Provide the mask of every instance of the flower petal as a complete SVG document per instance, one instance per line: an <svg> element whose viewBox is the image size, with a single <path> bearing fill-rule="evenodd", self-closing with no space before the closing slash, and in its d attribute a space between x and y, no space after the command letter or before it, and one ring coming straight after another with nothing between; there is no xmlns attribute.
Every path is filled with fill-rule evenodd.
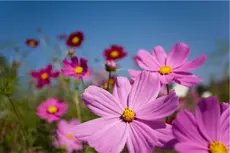
<svg viewBox="0 0 230 153"><path fill-rule="evenodd" d="M220 117L220 105L218 100L217 97L211 97L207 98L202 98L198 105L198 106L195 111L195 114L196 118L199 128L206 138L210 141L215 141L217 138L217 134L219 125Z"/></svg>
<svg viewBox="0 0 230 153"><path fill-rule="evenodd" d="M113 89L113 95L117 100L118 101L119 101L124 109L125 107L126 109L127 105L128 96L131 90L131 86L130 82L127 78L123 77L117 77L117 79L115 85Z"/></svg>
<svg viewBox="0 0 230 153"><path fill-rule="evenodd" d="M146 50L140 49L142 50L139 50L137 54L135 59L137 63L137 65L144 69L145 70L154 71L158 71L158 70L160 66L156 59L148 52Z"/></svg>
<svg viewBox="0 0 230 153"><path fill-rule="evenodd" d="M128 107L129 107L134 110L134 111L139 109L146 104L157 97L161 88L160 81L156 74L152 73L148 71L142 71L142 72L137 78L134 82L128 100Z"/></svg>
<svg viewBox="0 0 230 153"><path fill-rule="evenodd" d="M128 134L127 129L128 124L122 121L118 118L113 118L103 117L101 118L92 120L76 126L75 129L76 132L75 135L78 139L82 140L87 141L90 146L94 148L98 152L109 152L116 153L121 152L124 146L127 139Z"/></svg>
<svg viewBox="0 0 230 153"><path fill-rule="evenodd" d="M174 91L172 91L168 94L170 95L163 96L156 99L145 105L141 108L137 110L136 111L136 118L142 119L145 120L156 120L164 118L170 115L175 112L178 107L179 103L179 100Z"/></svg>
<svg viewBox="0 0 230 153"><path fill-rule="evenodd" d="M171 74L163 75L162 75L158 73L159 78L162 84L169 84L173 81L174 77L175 76Z"/></svg>
<svg viewBox="0 0 230 153"><path fill-rule="evenodd" d="M227 109L230 107L230 104L227 102L223 102L221 105L221 113L222 113Z"/></svg>
<svg viewBox="0 0 230 153"><path fill-rule="evenodd" d="M199 77L196 76L191 73L187 72L175 72L173 73L175 82L177 82L179 84L186 86L193 86L202 81Z"/></svg>
<svg viewBox="0 0 230 153"><path fill-rule="evenodd" d="M176 141L174 136L172 132L172 126L168 124L165 124L164 122L156 120L148 120L150 121L140 120L138 118L138 121L142 121L140 122L150 127L154 132L154 136L157 140L157 143L153 144L159 147L167 149L173 149L173 145L178 141Z"/></svg>
<svg viewBox="0 0 230 153"><path fill-rule="evenodd" d="M64 67L68 68L72 68L71 64L66 57L65 59L64 57L63 63Z"/></svg>
<svg viewBox="0 0 230 153"><path fill-rule="evenodd" d="M183 65L175 69L178 71L186 71L193 70L201 66L206 60L206 56L204 55L202 55L200 56L194 60L187 62Z"/></svg>
<svg viewBox="0 0 230 153"><path fill-rule="evenodd" d="M87 65L87 60L83 58L80 58L80 64L85 70L88 66Z"/></svg>
<svg viewBox="0 0 230 153"><path fill-rule="evenodd" d="M77 56L73 56L72 58L71 56L71 61L74 66L78 66L79 65L78 61L78 57Z"/></svg>
<svg viewBox="0 0 230 153"><path fill-rule="evenodd" d="M164 48L160 46L156 46L155 48L154 46L152 53L153 55L158 61L161 66L164 66L166 63L167 54L165 53Z"/></svg>
<svg viewBox="0 0 230 153"><path fill-rule="evenodd" d="M89 109L90 109L96 114L100 116L120 116L124 108L121 106L120 102L115 99L110 93L103 89L96 86L90 85L84 92L82 98Z"/></svg>
<svg viewBox="0 0 230 153"><path fill-rule="evenodd" d="M230 107L228 107L221 115L220 119L219 132L218 137L219 135L219 139L227 145L230 145L230 136L229 138L230 134Z"/></svg>
<svg viewBox="0 0 230 153"><path fill-rule="evenodd" d="M68 123L64 120L63 119L59 121L58 124L58 128L61 129L65 129L66 126L68 126Z"/></svg>
<svg viewBox="0 0 230 153"><path fill-rule="evenodd" d="M172 124L173 132L173 133L180 142L187 142L187 141L200 143L200 144L204 145L208 145L208 143L204 137L200 134L197 123L193 114L190 112L186 110L183 110L178 113L176 118Z"/></svg>
<svg viewBox="0 0 230 153"><path fill-rule="evenodd" d="M132 79L135 80L136 79L138 75L141 75L139 74L143 71L136 70L128 69L128 71Z"/></svg>
<svg viewBox="0 0 230 153"><path fill-rule="evenodd" d="M40 78L40 74L41 76L40 72L39 72L34 71L30 72L31 76L36 78Z"/></svg>
<svg viewBox="0 0 230 153"><path fill-rule="evenodd" d="M175 145L175 150L180 153L207 153L209 152L208 147L202 145L197 143L190 142L188 143L179 143Z"/></svg>
<svg viewBox="0 0 230 153"><path fill-rule="evenodd" d="M54 72L50 74L50 77L57 78L59 76L59 72L57 71L58 72Z"/></svg>
<svg viewBox="0 0 230 153"><path fill-rule="evenodd" d="M122 151L124 147L127 140L128 134L128 124L122 121L120 121L120 122L109 128L105 129L99 131L93 135L90 141L88 141L89 145L94 148L98 152L105 152L105 153L109 152L114 153L118 153Z"/></svg>
<svg viewBox="0 0 230 153"><path fill-rule="evenodd" d="M148 141L152 139L153 142L157 140L153 139L156 137L150 137L152 136L144 137L146 136L142 133L147 132L144 134L148 133L153 134L151 128L148 128L148 131L141 130L139 126L139 129L137 123L133 122L130 124L129 133L129 134L127 142L127 146L129 153L145 153L152 152L153 144L150 142Z"/></svg>
<svg viewBox="0 0 230 153"><path fill-rule="evenodd" d="M184 64L188 58L190 50L189 46L184 43L176 43L173 47L169 53L166 61L166 65L171 66L173 68L175 68Z"/></svg>
<svg viewBox="0 0 230 153"><path fill-rule="evenodd" d="M51 72L53 68L54 67L50 64L46 67L45 71L46 69L46 72L51 73Z"/></svg>

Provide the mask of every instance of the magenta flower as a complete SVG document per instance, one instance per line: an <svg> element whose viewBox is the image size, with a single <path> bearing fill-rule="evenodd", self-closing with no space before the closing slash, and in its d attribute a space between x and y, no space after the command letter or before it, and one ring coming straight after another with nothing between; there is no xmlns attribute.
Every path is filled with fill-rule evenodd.
<svg viewBox="0 0 230 153"><path fill-rule="evenodd" d="M179 153L229 153L230 141L229 132L230 134L230 120L229 122L230 114L230 106L225 111L221 112L220 105L216 97L209 97L200 101L195 111L195 116L191 113L186 110L181 111L177 116L176 120L173 123L173 132L179 142L175 146L175 150Z"/></svg>
<svg viewBox="0 0 230 153"><path fill-rule="evenodd" d="M43 87L43 86L51 84L50 83L50 78L57 78L59 76L59 72L55 71L57 72L52 72L53 67L52 66L50 63L46 68L42 69L39 71L33 71L30 73L32 77L37 79L38 81L37 86L35 87L39 88Z"/></svg>
<svg viewBox="0 0 230 153"><path fill-rule="evenodd" d="M145 70L151 71L152 72L157 73L160 79L162 84L168 84L174 81L185 86L192 86L202 81L201 80L201 79L191 73L190 73L186 71L193 70L199 67L204 63L206 59L206 55L203 55L194 60L186 62L188 58L190 51L190 47L183 43L176 43L173 47L172 49L167 56L164 50L161 46L156 46L153 50L152 55L148 52L147 51L142 49L137 53L136 57L136 61L138 65L139 66ZM137 75L139 75L140 71L133 70L129 70L129 72L132 78L135 79Z"/></svg>
<svg viewBox="0 0 230 153"><path fill-rule="evenodd" d="M37 109L37 114L40 118L45 119L49 120L47 121L49 122L53 122L59 120L61 115L62 115L67 111L68 105L66 104L62 101L58 99L52 98L50 98L40 104Z"/></svg>
<svg viewBox="0 0 230 153"><path fill-rule="evenodd" d="M84 149L82 144L79 140L74 137L73 133L75 133L74 129L75 129L74 127L80 123L78 120L72 119L69 123L64 120L60 120L58 124L58 128L56 132L57 136L53 143L56 148L64 148L66 149L68 153L72 153L74 150L77 151Z"/></svg>
<svg viewBox="0 0 230 153"><path fill-rule="evenodd" d="M167 96L164 96L157 99L161 86L160 85L160 81L157 76L144 70L136 79L133 85L130 84L128 78L118 77L112 94L101 88L94 86L89 86L83 94L84 103L97 115L102 117L100 118L89 121L76 126L75 131L76 131L75 136L80 140L85 141L98 152L103 153L120 153L126 144L130 153L145 153L152 152L152 147L156 145L161 146L173 138L171 126L160 121L159 120L172 114L176 110L178 103L178 99L173 91Z"/></svg>
<svg viewBox="0 0 230 153"><path fill-rule="evenodd" d="M63 61L64 68L61 71L62 74L66 76L72 76L78 79L83 78L83 76L87 73L88 69L87 60L83 58L80 58L80 62L79 62L77 57L76 56L72 56L74 57L71 57L71 64L67 59L66 57Z"/></svg>

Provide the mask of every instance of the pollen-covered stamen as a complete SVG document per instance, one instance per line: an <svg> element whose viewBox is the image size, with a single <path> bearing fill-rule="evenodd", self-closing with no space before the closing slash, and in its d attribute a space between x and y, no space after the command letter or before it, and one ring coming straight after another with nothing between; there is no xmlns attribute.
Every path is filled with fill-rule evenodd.
<svg viewBox="0 0 230 153"><path fill-rule="evenodd" d="M76 36L72 38L72 43L75 44L79 43L80 40L79 37Z"/></svg>
<svg viewBox="0 0 230 153"><path fill-rule="evenodd" d="M121 116L121 117L124 121L128 122L132 121L135 117L135 113L133 112L134 111L128 108L125 108Z"/></svg>
<svg viewBox="0 0 230 153"><path fill-rule="evenodd" d="M65 136L69 139L72 139L73 138L73 134L71 133L69 133Z"/></svg>
<svg viewBox="0 0 230 153"><path fill-rule="evenodd" d="M74 70L75 73L78 74L82 73L83 71L83 67L79 66L77 66Z"/></svg>
<svg viewBox="0 0 230 153"><path fill-rule="evenodd" d="M172 73L172 68L168 66L162 66L159 71L162 75L163 75L167 74Z"/></svg>
<svg viewBox="0 0 230 153"><path fill-rule="evenodd" d="M47 73L43 73L41 76L41 79L45 80L46 79L49 77Z"/></svg>
<svg viewBox="0 0 230 153"><path fill-rule="evenodd" d="M213 141L215 142L210 143L209 148L210 153L228 153L228 149L227 148L223 143L217 141Z"/></svg>
<svg viewBox="0 0 230 153"><path fill-rule="evenodd" d="M56 106L51 106L48 108L48 112L52 114L57 112L57 110L58 110Z"/></svg>
<svg viewBox="0 0 230 153"><path fill-rule="evenodd" d="M111 52L110 55L112 57L118 57L119 53L119 52L115 50Z"/></svg>

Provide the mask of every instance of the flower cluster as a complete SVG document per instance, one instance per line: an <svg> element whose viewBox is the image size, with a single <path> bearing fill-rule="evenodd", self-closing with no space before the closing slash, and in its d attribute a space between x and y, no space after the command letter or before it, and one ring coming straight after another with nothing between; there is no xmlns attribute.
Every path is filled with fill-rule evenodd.
<svg viewBox="0 0 230 153"><path fill-rule="evenodd" d="M220 104L217 98L206 94L207 98L202 98L192 92L197 104L194 113L184 108L184 97L187 95L190 87L202 81L200 78L188 71L194 70L202 65L206 60L206 56L202 55L191 61L187 61L189 56L190 50L189 46L181 42L175 44L167 55L162 46L158 46L154 47L151 53L143 49L139 50L133 58L135 62L142 70L138 70L128 69L131 79L115 75L114 72L118 72L118 66L117 62L127 56L127 53L121 45L112 45L103 51L105 71L108 78L101 77L96 85L89 85L83 92L74 97L78 111L78 119L72 119L68 121L62 118L67 111L68 107L67 103L57 98L49 98L45 101L39 104L37 108L37 114L41 119L45 119L50 123L57 123L53 140L53 146L58 149L62 149L69 153L84 150L83 143L86 143L100 153L120 153L126 146L129 153L151 153L155 147L167 149L174 149L179 153L230 153L230 140L229 136L230 130L230 105L226 103ZM52 72L53 68L50 64L45 68L38 71L31 71L31 76L37 80L36 87L39 89L46 85L50 85L50 78L57 78L60 74L68 78L69 83L73 79L78 81L89 80L94 73L88 66L88 59L75 56L75 49L81 46L85 38L83 32L78 31L65 35L61 35L57 38L66 40L66 44L69 48L66 57L62 60L63 66L59 71ZM86 105L98 118L81 123L80 109ZM39 42L34 39L27 39L26 44L33 48L38 46ZM170 92L169 85L172 83L176 83ZM85 105L78 105L83 101ZM81 96L82 101L76 98Z"/></svg>

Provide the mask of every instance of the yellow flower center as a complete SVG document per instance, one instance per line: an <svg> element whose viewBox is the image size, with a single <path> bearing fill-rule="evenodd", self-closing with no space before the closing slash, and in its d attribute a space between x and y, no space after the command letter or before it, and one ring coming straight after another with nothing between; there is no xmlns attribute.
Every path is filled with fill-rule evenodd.
<svg viewBox="0 0 230 153"><path fill-rule="evenodd" d="M80 40L79 37L76 36L72 38L72 43L75 44L79 43Z"/></svg>
<svg viewBox="0 0 230 153"><path fill-rule="evenodd" d="M115 50L116 51L112 51L110 54L111 57L118 57L119 53L119 52Z"/></svg>
<svg viewBox="0 0 230 153"><path fill-rule="evenodd" d="M82 73L83 71L83 67L79 66L77 66L74 70L75 73L78 74Z"/></svg>
<svg viewBox="0 0 230 153"><path fill-rule="evenodd" d="M159 72L163 75L167 74L172 73L172 68L168 66L164 66L160 68Z"/></svg>
<svg viewBox="0 0 230 153"><path fill-rule="evenodd" d="M34 47L35 45L35 41L31 41L29 42L29 46L30 46Z"/></svg>
<svg viewBox="0 0 230 153"><path fill-rule="evenodd" d="M41 76L42 79L44 80L48 78L48 74L47 73L43 73Z"/></svg>
<svg viewBox="0 0 230 153"><path fill-rule="evenodd" d="M129 122L133 120L135 116L134 112L130 109L129 108L125 108L125 109L122 114L121 117L123 120Z"/></svg>
<svg viewBox="0 0 230 153"><path fill-rule="evenodd" d="M224 144L220 142L216 141L215 141L211 143L210 142L209 149L210 153L228 153L228 150Z"/></svg>
<svg viewBox="0 0 230 153"><path fill-rule="evenodd" d="M57 111L57 107L56 106L52 106L48 108L48 112L51 113L56 113Z"/></svg>
<svg viewBox="0 0 230 153"><path fill-rule="evenodd" d="M72 139L73 138L73 134L71 133L69 133L66 135L68 139Z"/></svg>

